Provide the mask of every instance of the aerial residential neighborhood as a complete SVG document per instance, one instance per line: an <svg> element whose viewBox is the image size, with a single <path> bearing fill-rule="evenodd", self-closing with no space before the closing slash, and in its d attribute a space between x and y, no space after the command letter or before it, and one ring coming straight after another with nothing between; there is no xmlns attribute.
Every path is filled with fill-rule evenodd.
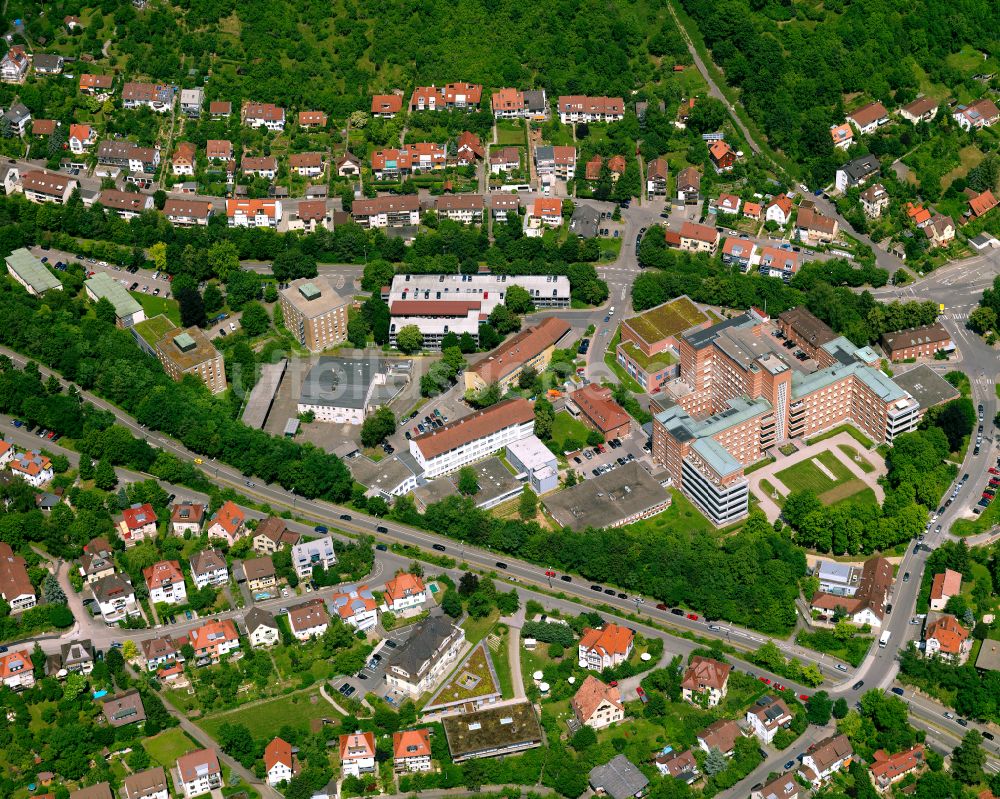
<svg viewBox="0 0 1000 799"><path fill-rule="evenodd" d="M330 799L476 796L584 799L996 799L1000 794L1000 394L1000 204L998 7L983 3L659 4L434 6L279 3L17 2L4 7L0 67L0 203L3 255L0 410L0 796L16 799Z"/></svg>

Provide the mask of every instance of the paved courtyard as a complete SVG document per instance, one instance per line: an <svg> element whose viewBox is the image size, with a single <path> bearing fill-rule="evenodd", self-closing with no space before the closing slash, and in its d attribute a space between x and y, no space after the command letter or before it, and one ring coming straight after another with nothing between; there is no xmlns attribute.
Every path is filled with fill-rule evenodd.
<svg viewBox="0 0 1000 799"><path fill-rule="evenodd" d="M780 514L780 507L772 496L772 491L762 486L764 480L784 497L801 486L788 487L777 475L797 465L808 462L824 477L837 485L829 490L828 494L846 490L845 499L858 493L858 480L873 491L879 504L884 501L884 491L877 479L887 472L883 460L878 454L867 450L845 431L835 436L812 445L797 442L798 451L788 456L783 455L775 449L776 461L748 475L751 490L760 500L759 505L771 522L775 521ZM839 464L845 467L850 476L848 480L839 479L817 456L824 452L831 453ZM874 469L867 473L858 462L840 447L856 450ZM827 498L836 501L835 495Z"/></svg>

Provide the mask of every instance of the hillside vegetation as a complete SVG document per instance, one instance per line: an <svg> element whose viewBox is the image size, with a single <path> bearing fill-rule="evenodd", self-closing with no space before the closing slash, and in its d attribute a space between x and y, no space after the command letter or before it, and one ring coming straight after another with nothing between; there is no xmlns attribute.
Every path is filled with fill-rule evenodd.
<svg viewBox="0 0 1000 799"><path fill-rule="evenodd" d="M830 178L834 156L829 125L843 121L844 112L869 99L882 100L889 108L912 101L919 93L929 93L939 98L954 95L966 100L983 95L988 86L972 77L978 72L993 71L983 58L995 48L995 32L1000 24L1000 5L989 0L955 0L948 2L893 3L888 0L797 2L774 0L679 0L696 22L718 65L724 70L728 83L741 89L741 102L765 132L771 144L806 166L811 176ZM973 59L956 57L959 52L969 53L974 47Z"/></svg>

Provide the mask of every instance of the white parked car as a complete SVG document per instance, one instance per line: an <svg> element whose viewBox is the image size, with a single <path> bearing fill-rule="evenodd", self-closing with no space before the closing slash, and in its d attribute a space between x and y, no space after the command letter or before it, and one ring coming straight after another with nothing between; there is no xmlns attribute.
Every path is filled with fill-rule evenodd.
<svg viewBox="0 0 1000 799"><path fill-rule="evenodd" d="M235 322L231 322L230 325L230 330L235 332L237 330L237 326Z"/></svg>

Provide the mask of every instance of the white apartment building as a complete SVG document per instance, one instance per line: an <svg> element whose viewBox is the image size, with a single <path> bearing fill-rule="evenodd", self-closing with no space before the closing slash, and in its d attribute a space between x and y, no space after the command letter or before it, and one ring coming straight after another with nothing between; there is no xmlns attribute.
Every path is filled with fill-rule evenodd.
<svg viewBox="0 0 1000 799"><path fill-rule="evenodd" d="M531 296L536 307L569 308L571 300L569 277L552 275L450 274L396 274L391 285L388 300L390 307L394 301L455 301L478 302L480 313L487 315L498 305L503 303L509 286L515 285L526 290Z"/></svg>
<svg viewBox="0 0 1000 799"><path fill-rule="evenodd" d="M441 428L415 437L409 441L410 452L424 472L425 478L430 479L455 471L466 465L483 459L513 442L533 434L534 424L534 405L526 400L518 398L505 401L448 424Z"/></svg>
<svg viewBox="0 0 1000 799"><path fill-rule="evenodd" d="M180 569L179 561L161 561L143 570L143 574L149 593L150 600L154 603L177 604L183 604L186 600L186 588L183 574Z"/></svg>
<svg viewBox="0 0 1000 799"><path fill-rule="evenodd" d="M179 758L176 765L177 777L175 788L179 787L187 799L192 799L222 787L222 774L216 753L210 749L206 749L187 754Z"/></svg>
<svg viewBox="0 0 1000 799"><path fill-rule="evenodd" d="M325 569L329 569L337 563L332 537L326 536L321 538L301 542L292 547L292 564L297 574L300 579L310 579L314 567L321 566Z"/></svg>

